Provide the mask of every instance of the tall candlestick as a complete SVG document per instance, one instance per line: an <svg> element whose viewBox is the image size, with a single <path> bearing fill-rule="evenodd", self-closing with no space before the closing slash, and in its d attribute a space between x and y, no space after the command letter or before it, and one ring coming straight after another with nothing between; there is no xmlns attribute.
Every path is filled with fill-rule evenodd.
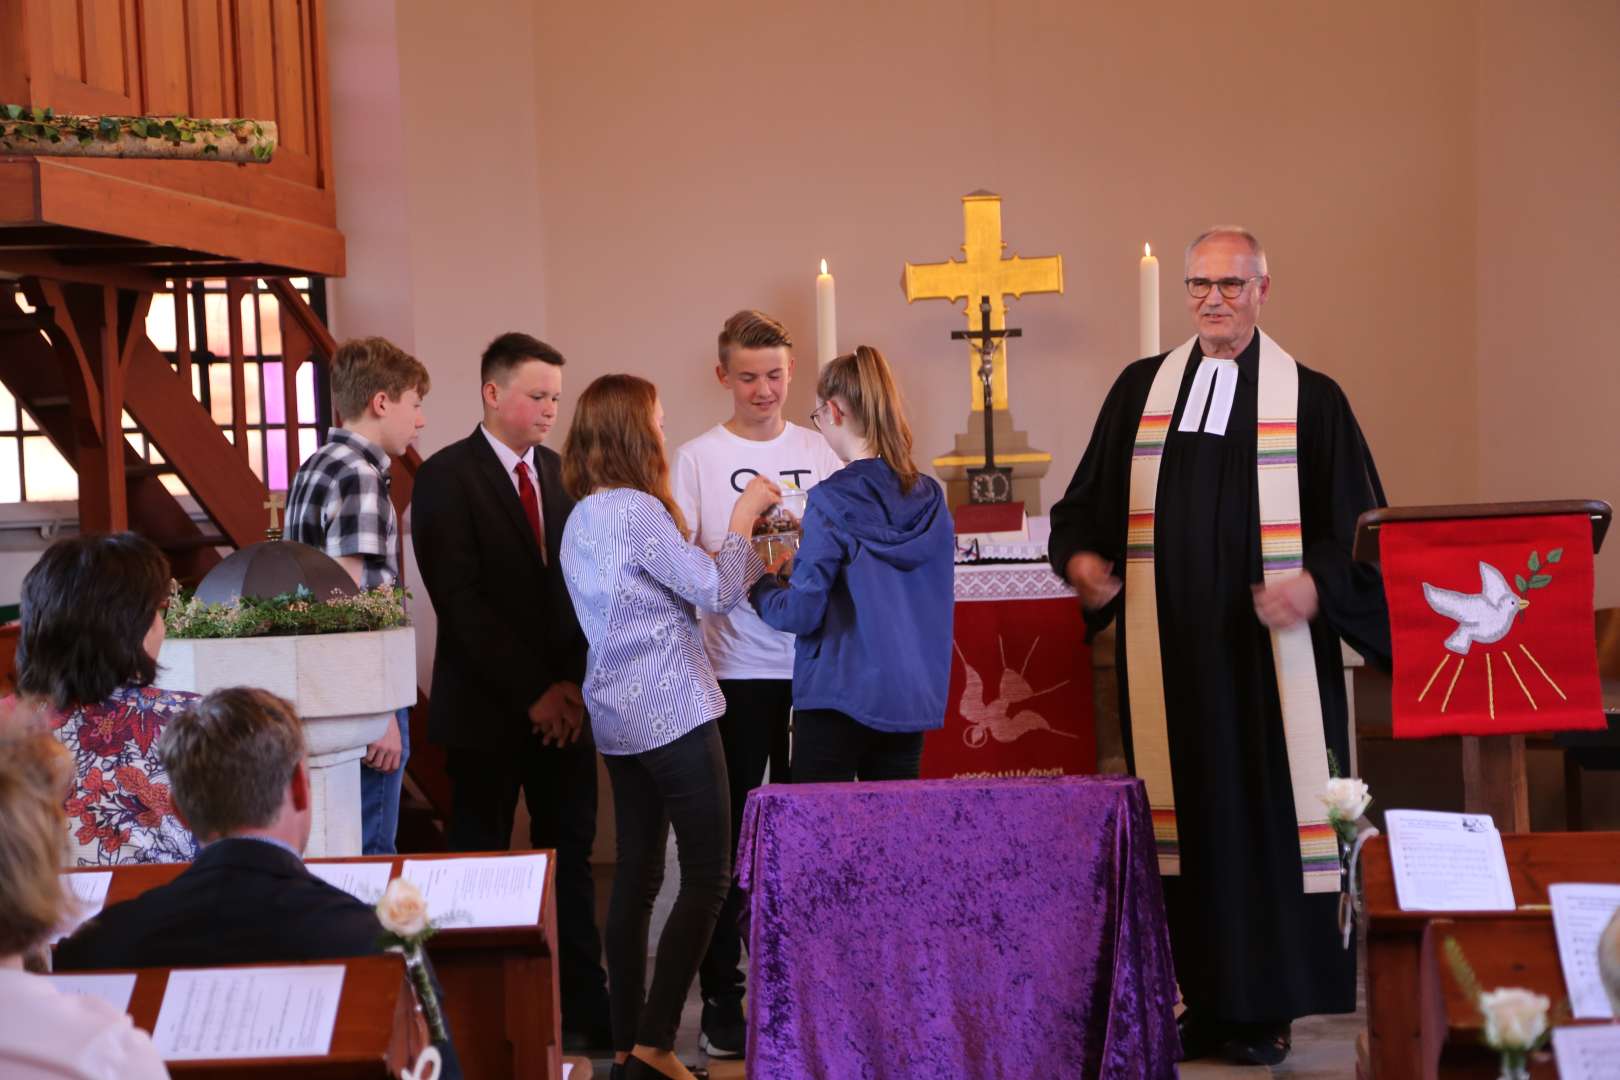
<svg viewBox="0 0 1620 1080"><path fill-rule="evenodd" d="M820 264L820 273L816 279L817 313L817 358L818 368L838 356L837 343L835 291L834 277L828 272L827 262L824 258Z"/></svg>
<svg viewBox="0 0 1620 1080"><path fill-rule="evenodd" d="M1159 261L1152 253L1150 244L1144 244L1144 255L1140 262L1139 279L1139 357L1156 356L1160 351L1159 286Z"/></svg>

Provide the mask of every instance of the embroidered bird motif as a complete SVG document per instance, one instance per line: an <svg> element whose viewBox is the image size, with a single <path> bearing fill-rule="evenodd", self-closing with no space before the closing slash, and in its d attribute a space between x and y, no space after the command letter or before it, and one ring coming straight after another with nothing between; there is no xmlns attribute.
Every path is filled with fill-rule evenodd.
<svg viewBox="0 0 1620 1080"><path fill-rule="evenodd" d="M1529 606L1529 601L1515 593L1501 572L1482 560L1479 565L1482 590L1479 594L1466 594L1423 584L1424 596L1432 610L1438 614L1457 621L1458 627L1444 642L1445 648L1460 655L1466 655L1473 643L1488 644L1495 643L1507 635L1517 614Z"/></svg>
<svg viewBox="0 0 1620 1080"><path fill-rule="evenodd" d="M992 736L997 742L1010 743L1034 731L1045 731L1068 738L1078 738L1076 734L1055 729L1048 720L1026 703L1068 684L1068 679L1040 692L1034 692L1024 674L1039 639L1037 638L1022 669L1014 670L1007 666L1003 654L1000 693L996 700L988 700L984 678L966 659L959 646L953 645L964 666L965 678L963 693L959 701L959 710L968 726L963 733L964 742L971 748L981 748Z"/></svg>

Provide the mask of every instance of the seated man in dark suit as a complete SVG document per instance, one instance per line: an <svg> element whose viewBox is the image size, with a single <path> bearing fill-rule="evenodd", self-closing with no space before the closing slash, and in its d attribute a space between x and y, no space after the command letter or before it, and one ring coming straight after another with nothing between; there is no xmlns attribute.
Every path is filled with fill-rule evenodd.
<svg viewBox="0 0 1620 1080"><path fill-rule="evenodd" d="M169 722L159 739L158 754L168 772L175 811L203 846L195 861L172 882L107 908L55 948L54 970L200 966L296 962L368 955L381 952L382 927L371 907L309 873L302 859L313 821L303 726L289 703L263 690L236 688L214 692ZM448 1076L461 1073L450 1045L440 1044Z"/></svg>

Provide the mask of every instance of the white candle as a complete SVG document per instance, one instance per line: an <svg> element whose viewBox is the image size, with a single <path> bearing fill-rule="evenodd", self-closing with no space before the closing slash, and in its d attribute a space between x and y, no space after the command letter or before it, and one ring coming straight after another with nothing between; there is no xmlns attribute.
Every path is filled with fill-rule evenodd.
<svg viewBox="0 0 1620 1080"><path fill-rule="evenodd" d="M833 275L828 272L827 263L824 258L819 265L821 271L816 280L817 314L817 358L818 368L838 356L836 324L835 286Z"/></svg>
<svg viewBox="0 0 1620 1080"><path fill-rule="evenodd" d="M1139 279L1139 342L1138 355L1144 357L1157 355L1160 351L1159 286L1159 261L1152 253L1150 244L1144 244L1144 255L1140 262Z"/></svg>

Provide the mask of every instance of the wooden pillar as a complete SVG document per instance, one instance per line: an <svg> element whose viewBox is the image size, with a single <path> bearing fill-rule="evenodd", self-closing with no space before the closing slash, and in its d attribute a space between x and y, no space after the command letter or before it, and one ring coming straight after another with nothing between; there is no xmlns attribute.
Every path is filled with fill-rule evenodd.
<svg viewBox="0 0 1620 1080"><path fill-rule="evenodd" d="M1523 735L1498 735L1494 736L1465 736L1461 738L1465 812L1490 814L1497 828L1503 832L1530 832L1528 789L1525 766L1525 744Z"/></svg>
<svg viewBox="0 0 1620 1080"><path fill-rule="evenodd" d="M249 291L240 278L229 278L226 286L230 365L231 406L233 441L244 461L250 460L246 423L246 396L241 301Z"/></svg>

